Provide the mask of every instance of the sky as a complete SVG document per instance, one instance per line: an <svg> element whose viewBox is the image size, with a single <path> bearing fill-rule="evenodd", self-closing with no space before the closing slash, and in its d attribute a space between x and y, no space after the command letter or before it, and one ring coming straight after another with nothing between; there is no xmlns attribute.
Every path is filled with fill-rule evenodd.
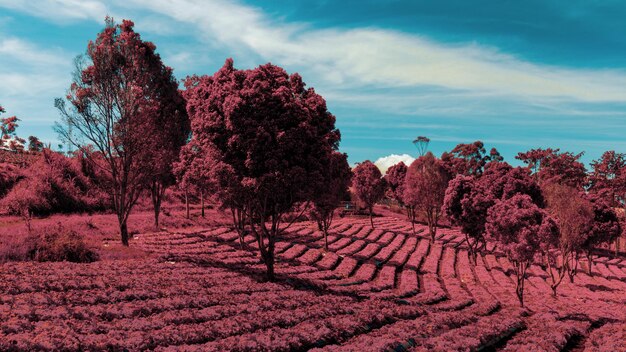
<svg viewBox="0 0 626 352"><path fill-rule="evenodd" d="M625 1L561 1L545 0L513 1L374 1L370 0L318 1L273 0L267 1L119 0L0 0L0 104L8 111L3 117L16 115L22 120L18 133L23 137L35 135L56 145L58 138L51 127L59 117L53 98L64 96L70 84L73 58L85 52L88 42L95 39L108 14L118 21L131 18L143 39L154 42L165 64L173 68L178 80L192 74L213 74L232 56L236 68L247 69L269 62L301 74L306 84L324 96L342 134L341 151L348 153L350 163L393 155L418 154L411 142L417 135L431 138L429 150L438 155L460 143L482 140L487 148L496 147L508 162L515 163L514 155L531 148L550 147L585 154L582 160L588 163L607 150L626 151L626 13Z"/></svg>

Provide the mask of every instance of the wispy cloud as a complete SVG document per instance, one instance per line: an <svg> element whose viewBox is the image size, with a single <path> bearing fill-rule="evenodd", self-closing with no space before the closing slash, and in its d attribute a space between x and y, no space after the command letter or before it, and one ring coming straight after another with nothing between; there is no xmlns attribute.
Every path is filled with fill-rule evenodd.
<svg viewBox="0 0 626 352"><path fill-rule="evenodd" d="M47 18L90 19L101 21L103 14L116 9L149 11L196 27L202 39L228 47L235 51L247 50L267 60L313 72L328 84L342 85L347 87L375 85L385 87L431 86L511 98L519 97L544 104L548 101L570 100L588 102L626 102L626 70L610 70L575 69L531 63L502 52L497 49L474 43L452 45L439 43L424 37L390 30L375 28L337 29L315 29L305 23L286 23L270 18L260 9L233 1L169 0L136 0L114 1L115 9L99 1L57 0L41 0L30 2L16 2L0 0L0 5ZM152 24L147 29L156 30ZM171 26L164 26L169 33Z"/></svg>
<svg viewBox="0 0 626 352"><path fill-rule="evenodd" d="M62 95L67 89L71 71L71 56L66 54L61 50L53 50L39 47L31 43L18 38L3 36L0 40L0 56L2 64L0 66L0 77L2 77L2 84L0 84L0 96L3 100L2 103L10 113L28 114L29 121L45 118L49 121L49 116L45 116L52 106L54 97Z"/></svg>
<svg viewBox="0 0 626 352"><path fill-rule="evenodd" d="M619 70L595 70L571 69L530 63L494 49L476 44L446 45L425 38L395 31L372 28L361 28L349 30L335 29L313 29L304 24L287 24L273 21L257 8L231 2L217 1L209 2L190 0L129 0L134 4L171 17L179 21L195 24L205 37L233 47L244 47L265 58L285 64L310 68L330 83L352 85L379 85L392 87L411 86L437 86L452 89L475 91L504 96L514 96L559 99L570 99L589 102L626 101L626 72Z"/></svg>
<svg viewBox="0 0 626 352"><path fill-rule="evenodd" d="M88 0L36 0L26 1L0 0L0 6L14 10L20 11L35 16L47 19L51 21L62 22L69 20L79 20L94 19L100 21L103 19L103 14L107 14L108 10L102 1Z"/></svg>

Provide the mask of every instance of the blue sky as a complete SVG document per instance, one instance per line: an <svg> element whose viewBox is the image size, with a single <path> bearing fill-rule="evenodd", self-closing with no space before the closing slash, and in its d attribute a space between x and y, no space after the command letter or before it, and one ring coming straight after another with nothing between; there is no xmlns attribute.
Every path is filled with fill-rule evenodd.
<svg viewBox="0 0 626 352"><path fill-rule="evenodd" d="M352 1L246 1L142 0L107 1L89 0L44 0L22 1L0 0L0 102L7 110L7 115L21 118L20 136L36 135L49 142L57 139L51 127L59 115L53 106L53 98L63 96L69 86L72 61L101 30L107 13L116 19L131 18L144 39L153 41L166 64L173 67L178 79L191 74L213 74L228 57L233 57L237 68L249 68L268 61L283 66L290 72L300 72L306 82L324 96L342 134L341 150L349 154L350 163L397 154L416 154L411 140L419 134L432 138L430 149L438 155L460 143L482 139L488 148L496 146L510 163L518 151L539 147L555 147L575 152L586 151L584 161L595 159L605 150L626 151L626 3L619 1Z"/></svg>

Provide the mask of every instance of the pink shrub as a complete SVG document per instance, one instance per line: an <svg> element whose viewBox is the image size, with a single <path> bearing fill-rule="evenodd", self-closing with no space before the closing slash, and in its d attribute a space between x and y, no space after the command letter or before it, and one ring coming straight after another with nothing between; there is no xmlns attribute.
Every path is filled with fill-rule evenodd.
<svg viewBox="0 0 626 352"><path fill-rule="evenodd" d="M67 229L60 225L46 227L33 231L27 235L17 236L7 241L5 239L0 248L0 261L22 261L31 260L41 262L52 262L65 261L81 263L97 261L99 257L97 253L89 247L84 240L83 236L72 230Z"/></svg>
<svg viewBox="0 0 626 352"><path fill-rule="evenodd" d="M0 203L1 207L5 208L10 214L21 215L25 213L37 215L45 215L53 213L65 213L102 210L108 207L108 196L102 193L84 173L76 160L68 158L60 154L46 149L41 155L40 159L24 172L24 178L17 183Z"/></svg>

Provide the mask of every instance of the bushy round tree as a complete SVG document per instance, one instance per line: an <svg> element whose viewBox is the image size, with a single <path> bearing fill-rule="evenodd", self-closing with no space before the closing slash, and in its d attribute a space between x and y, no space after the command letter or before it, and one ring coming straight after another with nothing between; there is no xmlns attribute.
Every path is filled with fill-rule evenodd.
<svg viewBox="0 0 626 352"><path fill-rule="evenodd" d="M604 245L609 245L621 235L622 229L619 219L614 209L606 199L599 195L590 193L585 196L591 202L593 211L593 219L587 235L581 247L587 258L587 264L588 274L592 276L592 269L593 261L592 255L594 250L598 247Z"/></svg>
<svg viewBox="0 0 626 352"><path fill-rule="evenodd" d="M313 207L310 213L311 217L317 222L319 230L323 232L325 243L325 249L328 250L328 230L331 226L335 210L345 198L349 196L348 188L351 182L352 172L347 160L347 155L339 152L333 152L328 169L321 179L318 179L320 192L315 194L313 200Z"/></svg>
<svg viewBox="0 0 626 352"><path fill-rule="evenodd" d="M283 69L269 63L250 70L238 70L234 68L232 59L228 59L222 68L212 76L190 77L185 80L187 108L191 120L193 137L201 148L201 154L211 166L210 181L215 186L217 199L228 206L234 202L242 202L249 228L256 238L262 259L266 265L268 279L274 280L274 249L277 238L289 225L285 218L297 205L312 201L320 190L320 181L329 170L333 153L338 147L340 133L335 127L335 118L327 109L325 100L311 88L306 89L301 77L297 74L290 75Z"/></svg>
<svg viewBox="0 0 626 352"><path fill-rule="evenodd" d="M373 208L374 204L383 198L385 190L385 181L380 171L376 165L367 159L366 161L359 163L353 171L352 185L356 194L357 199L368 209L371 226L374 229L373 218Z"/></svg>
<svg viewBox="0 0 626 352"><path fill-rule="evenodd" d="M521 305L524 305L523 296L525 279L527 270L533 262L535 255L541 251L542 238L549 237L557 231L557 226L547 213L536 205L528 195L518 194L510 198L498 201L494 206L489 209L486 226L486 237L497 243L499 247L506 255L513 264L513 268L516 275L516 293Z"/></svg>
<svg viewBox="0 0 626 352"><path fill-rule="evenodd" d="M411 207L421 210L426 216L431 241L434 241L443 204L446 190L451 177L441 161L435 157L432 153L429 152L414 161L410 166L407 172L405 181L403 198L405 203Z"/></svg>

